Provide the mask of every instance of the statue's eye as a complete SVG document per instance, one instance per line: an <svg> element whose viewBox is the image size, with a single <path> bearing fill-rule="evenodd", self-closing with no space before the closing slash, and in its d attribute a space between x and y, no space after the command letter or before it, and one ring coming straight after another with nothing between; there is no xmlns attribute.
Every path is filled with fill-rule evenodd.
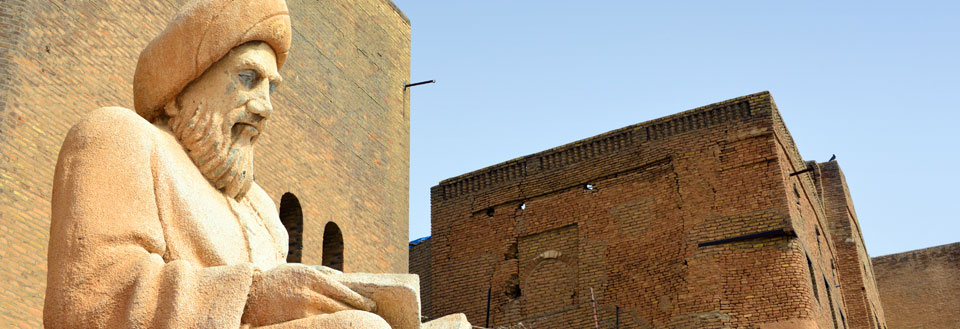
<svg viewBox="0 0 960 329"><path fill-rule="evenodd" d="M245 85L248 88L252 89L259 79L259 76L257 72L253 70L247 69L248 70L243 70L238 73L238 77L241 83Z"/></svg>

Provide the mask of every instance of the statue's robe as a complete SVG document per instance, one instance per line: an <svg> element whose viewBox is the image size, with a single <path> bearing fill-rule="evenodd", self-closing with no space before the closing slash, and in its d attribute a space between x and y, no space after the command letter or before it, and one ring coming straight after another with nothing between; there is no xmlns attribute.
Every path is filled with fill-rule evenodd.
<svg viewBox="0 0 960 329"><path fill-rule="evenodd" d="M44 316L46 328L239 328L255 270L265 271L285 262L288 238L271 198L255 183L240 201L227 197L207 181L169 130L150 124L130 109L104 108L90 113L69 131L61 149L54 179L46 296Z"/></svg>

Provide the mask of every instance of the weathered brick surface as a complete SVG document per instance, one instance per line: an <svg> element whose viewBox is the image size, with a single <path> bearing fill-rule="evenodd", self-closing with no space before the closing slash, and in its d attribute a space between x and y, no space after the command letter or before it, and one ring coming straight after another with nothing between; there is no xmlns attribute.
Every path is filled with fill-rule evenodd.
<svg viewBox="0 0 960 329"><path fill-rule="evenodd" d="M415 273L419 275L419 280L421 284L421 295L428 296L432 294L432 272L430 266L431 251L430 246L431 241L427 239L415 244L411 243L409 247L409 259L410 273ZM432 300L427 298L421 299L421 309L432 309Z"/></svg>
<svg viewBox="0 0 960 329"><path fill-rule="evenodd" d="M943 329L960 327L960 242L934 247L878 257L872 259L881 300L886 312L886 320L890 328L908 328Z"/></svg>
<svg viewBox="0 0 960 329"><path fill-rule="evenodd" d="M429 317L463 311L475 325L487 323L487 294L490 290L489 323L491 327L521 322L537 328L592 328L594 320L590 289L594 290L600 322L605 327L650 328L847 328L840 313L845 311L836 265L836 247L826 232L827 218L812 174L790 175L806 168L769 94L764 91L620 129L446 180L431 189L433 234L429 245L421 244L412 249L429 248L432 292L423 296L433 303L423 310ZM414 273L425 264L411 264Z"/></svg>
<svg viewBox="0 0 960 329"><path fill-rule="evenodd" d="M407 272L409 109L403 83L409 79L410 27L405 17L388 0L338 0L326 1L288 0L294 29L291 55L281 72L285 79L273 102L277 110L260 141L257 156L257 180L278 204L284 192L293 193L301 204L304 221L304 263L320 263L322 231L327 221L336 221L344 235L345 271ZM51 184L59 147L69 127L88 111L104 106L133 107L131 82L139 51L163 28L183 0L88 1L0 0L0 233L0 327L40 327L45 278Z"/></svg>
<svg viewBox="0 0 960 329"><path fill-rule="evenodd" d="M837 264L847 312L846 316L850 328L885 328L885 315L879 296L873 269L862 235L848 186L837 162L833 161L817 164L814 176L818 184L824 209L829 221L828 229L837 251Z"/></svg>

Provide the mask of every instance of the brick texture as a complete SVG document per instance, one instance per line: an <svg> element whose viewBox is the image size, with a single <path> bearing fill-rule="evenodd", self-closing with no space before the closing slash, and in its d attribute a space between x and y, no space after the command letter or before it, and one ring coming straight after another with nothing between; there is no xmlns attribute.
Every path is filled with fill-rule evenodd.
<svg viewBox="0 0 960 329"><path fill-rule="evenodd" d="M411 259L411 272L430 274L430 287L424 287L425 314L432 317L464 311L473 324L492 327L522 324L535 328L586 328L594 326L594 298L600 327L645 328L847 328L845 304L837 266L837 248L827 229L829 223L813 171L792 175L807 168L768 93L762 92L698 108L603 134L448 179L431 189L432 231L431 243L412 246L412 253L430 256L430 264L415 264L424 258Z"/></svg>
<svg viewBox="0 0 960 329"><path fill-rule="evenodd" d="M325 1L287 0L294 28L291 54L281 73L285 80L273 101L277 110L260 141L256 158L257 180L279 205L281 195L292 192L303 210L303 263L320 264L324 224L333 220L342 231L344 240L344 267L346 271L383 272L406 272L409 152L409 95L402 89L410 73L410 24L388 0L337 0ZM78 1L0 0L0 232L0 328L41 328L49 222L51 184L59 147L68 129L86 112L104 106L132 107L132 79L139 51L165 26L183 0L100 1Z"/></svg>
<svg viewBox="0 0 960 329"><path fill-rule="evenodd" d="M890 328L905 328L943 329L960 327L960 242L935 247L872 258L881 300L886 311L886 318Z"/></svg>
<svg viewBox="0 0 960 329"><path fill-rule="evenodd" d="M411 243L409 247L409 260L410 272L418 274L421 285L421 290L420 292L422 296L428 296L432 294L432 274L430 266L431 251L429 238L415 244ZM428 298L421 298L421 309L432 309L432 300Z"/></svg>
<svg viewBox="0 0 960 329"><path fill-rule="evenodd" d="M881 304L873 269L860 229L848 186L837 162L832 161L815 165L816 169L814 176L818 182L826 215L829 219L829 233L837 249L837 264L840 276L840 283L843 289L849 327L869 329L886 328L884 310Z"/></svg>

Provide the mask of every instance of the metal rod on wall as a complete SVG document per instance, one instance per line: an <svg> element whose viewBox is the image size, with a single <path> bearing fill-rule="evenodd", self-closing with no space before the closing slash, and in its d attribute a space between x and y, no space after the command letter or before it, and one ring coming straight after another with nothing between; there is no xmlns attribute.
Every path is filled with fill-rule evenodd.
<svg viewBox="0 0 960 329"><path fill-rule="evenodd" d="M428 81L416 82L418 83L405 84L404 86L404 90L405 90L410 87L426 84L433 83L437 82L434 80L426 80Z"/></svg>
<svg viewBox="0 0 960 329"><path fill-rule="evenodd" d="M593 309L595 324L596 329L599 329L599 324L597 312L597 306L592 286L590 289L592 305L593 305Z"/></svg>
<svg viewBox="0 0 960 329"><path fill-rule="evenodd" d="M488 286L488 293L487 300L485 327L489 327L491 298L492 286Z"/></svg>
<svg viewBox="0 0 960 329"><path fill-rule="evenodd" d="M615 328L618 329L619 329L619 322L620 314L620 310L618 305L614 306L616 307Z"/></svg>

